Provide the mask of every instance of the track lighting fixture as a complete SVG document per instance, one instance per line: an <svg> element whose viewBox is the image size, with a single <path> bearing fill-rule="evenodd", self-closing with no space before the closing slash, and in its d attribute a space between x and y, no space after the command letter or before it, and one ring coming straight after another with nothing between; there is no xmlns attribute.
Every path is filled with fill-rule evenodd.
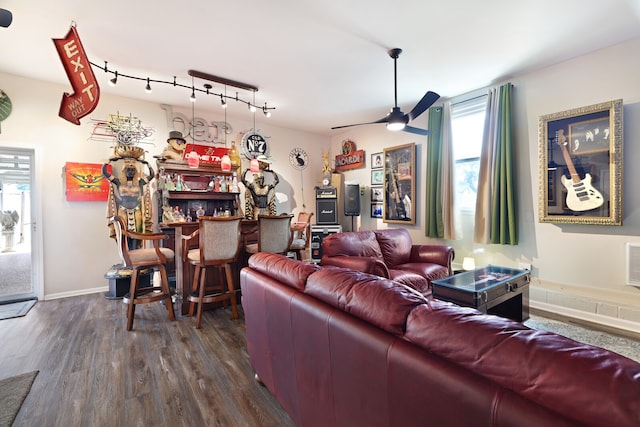
<svg viewBox="0 0 640 427"><path fill-rule="evenodd" d="M255 104L255 93L259 89L255 86L192 70L188 70L188 74L192 77L192 85L186 85L177 82L177 77L173 76L173 81L153 80L154 84L168 84L173 86L192 90L190 97L190 102L195 102L196 98L195 92L198 91L209 95L220 96L221 108L226 108L228 104L227 101L230 99L246 104L249 110L254 114L258 108L261 108L266 117L270 117L272 111L276 107L268 107L266 101L263 107L258 107ZM109 81L109 85L115 86L119 78L127 78L137 80L146 81L145 91L149 93L152 91L150 84L152 80L148 77L140 77L124 74L117 71L108 69L107 61L104 61L104 67L93 62L89 61L92 66L100 69L107 73L111 73L115 75ZM225 87L225 93L217 93L210 90L214 87L210 84L205 84L203 89L196 88L193 80L195 77L223 84ZM237 91L235 96L227 96L226 91L227 85L250 91L253 93L253 102L240 98Z"/></svg>

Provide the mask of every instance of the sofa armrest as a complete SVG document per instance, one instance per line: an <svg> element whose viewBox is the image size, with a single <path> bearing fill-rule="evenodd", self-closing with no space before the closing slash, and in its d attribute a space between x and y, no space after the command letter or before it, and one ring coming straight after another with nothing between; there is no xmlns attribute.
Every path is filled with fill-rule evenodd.
<svg viewBox="0 0 640 427"><path fill-rule="evenodd" d="M386 278L390 278L389 271L386 265L380 260L370 257L348 256L323 256L320 263L322 266L329 265L346 268L357 271L375 275Z"/></svg>
<svg viewBox="0 0 640 427"><path fill-rule="evenodd" d="M447 267L450 275L453 274L452 267L451 265L455 255L454 249L452 247L445 245L412 245L410 257L410 262L426 262L438 264Z"/></svg>

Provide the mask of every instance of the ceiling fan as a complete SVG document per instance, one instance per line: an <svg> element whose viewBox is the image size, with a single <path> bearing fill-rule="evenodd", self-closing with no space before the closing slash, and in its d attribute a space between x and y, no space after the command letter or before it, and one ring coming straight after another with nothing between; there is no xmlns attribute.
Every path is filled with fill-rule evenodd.
<svg viewBox="0 0 640 427"><path fill-rule="evenodd" d="M336 129L369 124L386 123L387 129L392 130L401 130L412 133L422 135L428 135L429 131L424 129L408 126L409 123L420 115L438 100L440 96L434 92L428 91L423 97L408 114L403 113L397 104L397 60L402 51L400 48L395 48L388 51L389 56L394 59L394 95L395 105L386 116L378 120L370 122L355 124L333 127L330 129Z"/></svg>

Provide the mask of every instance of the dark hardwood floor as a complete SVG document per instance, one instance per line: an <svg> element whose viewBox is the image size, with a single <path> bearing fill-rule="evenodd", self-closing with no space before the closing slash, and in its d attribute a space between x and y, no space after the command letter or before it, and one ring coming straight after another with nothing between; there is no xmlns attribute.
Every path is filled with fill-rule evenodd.
<svg viewBox="0 0 640 427"><path fill-rule="evenodd" d="M121 301L106 300L101 293L57 300L38 302L25 317L0 321L0 379L35 370L40 371L16 419L15 426L294 426L291 420L268 390L255 382L247 354L242 310L240 320L232 320L230 308L204 312L202 329L196 331L193 318L177 315L177 321L169 321L166 308L159 303L137 306L133 332L127 332L125 306Z"/></svg>

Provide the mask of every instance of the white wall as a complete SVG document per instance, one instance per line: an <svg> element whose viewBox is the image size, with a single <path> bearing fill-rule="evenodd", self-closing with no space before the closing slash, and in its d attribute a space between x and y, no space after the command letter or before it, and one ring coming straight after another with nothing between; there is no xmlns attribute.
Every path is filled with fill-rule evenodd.
<svg viewBox="0 0 640 427"><path fill-rule="evenodd" d="M21 147L34 149L36 158L36 189L42 214L41 228L43 236L43 293L39 296L48 299L106 290L107 282L103 276L110 266L119 262L115 244L108 236L106 216L106 202L69 202L65 199L63 178L65 162L105 163L112 154L110 144L89 139L96 120L108 119L109 114L133 115L141 119L143 125L155 129L154 145L144 145L148 152L145 159L155 166L153 155L158 154L165 148L168 135L168 127L165 110L159 105L132 99L102 95L97 109L81 120L82 124L77 126L57 117L63 92L71 88L0 73L0 86L11 98L13 109L11 115L1 123L0 147ZM280 175L280 183L275 190L286 195L287 201L278 205L279 212L299 212L304 206L312 211L315 207L313 187L321 182L321 149L330 145L327 137L270 126L267 118L259 117L255 126L269 139L272 168ZM288 160L288 153L294 147L303 147L309 154L311 164L302 172L293 169ZM238 119L227 117L235 132L227 138L229 145L233 138L239 143L238 132L252 128L252 120L245 107ZM221 110L212 104L210 111L197 105L196 116L212 121L222 121ZM190 117L192 112L173 109Z"/></svg>
<svg viewBox="0 0 640 427"><path fill-rule="evenodd" d="M464 256L475 256L477 265L492 264L516 267L520 261L533 263L532 306L555 311L640 332L640 289L625 285L625 242L640 242L640 196L635 188L640 179L640 150L637 143L640 137L640 85L637 78L640 73L640 40L634 40L542 69L506 79L514 84L515 129L519 215L519 242L518 246L478 245L471 243L473 217L466 215L461 218L463 240L448 241L456 250L456 259L459 263ZM538 116L622 98L624 103L624 206L624 225L619 227L538 223ZM361 148L366 148L367 156L384 148L411 142L417 143L416 226L407 226L415 242L439 242L424 236L424 187L427 138L405 133L389 133L382 124L351 128L332 139L332 151L337 152L343 139L352 139ZM368 218L369 194L368 188L362 202L364 207L360 225L362 229L387 227L381 220ZM345 181L369 186L371 169L345 172ZM426 112L414 124L419 127L426 127Z"/></svg>

